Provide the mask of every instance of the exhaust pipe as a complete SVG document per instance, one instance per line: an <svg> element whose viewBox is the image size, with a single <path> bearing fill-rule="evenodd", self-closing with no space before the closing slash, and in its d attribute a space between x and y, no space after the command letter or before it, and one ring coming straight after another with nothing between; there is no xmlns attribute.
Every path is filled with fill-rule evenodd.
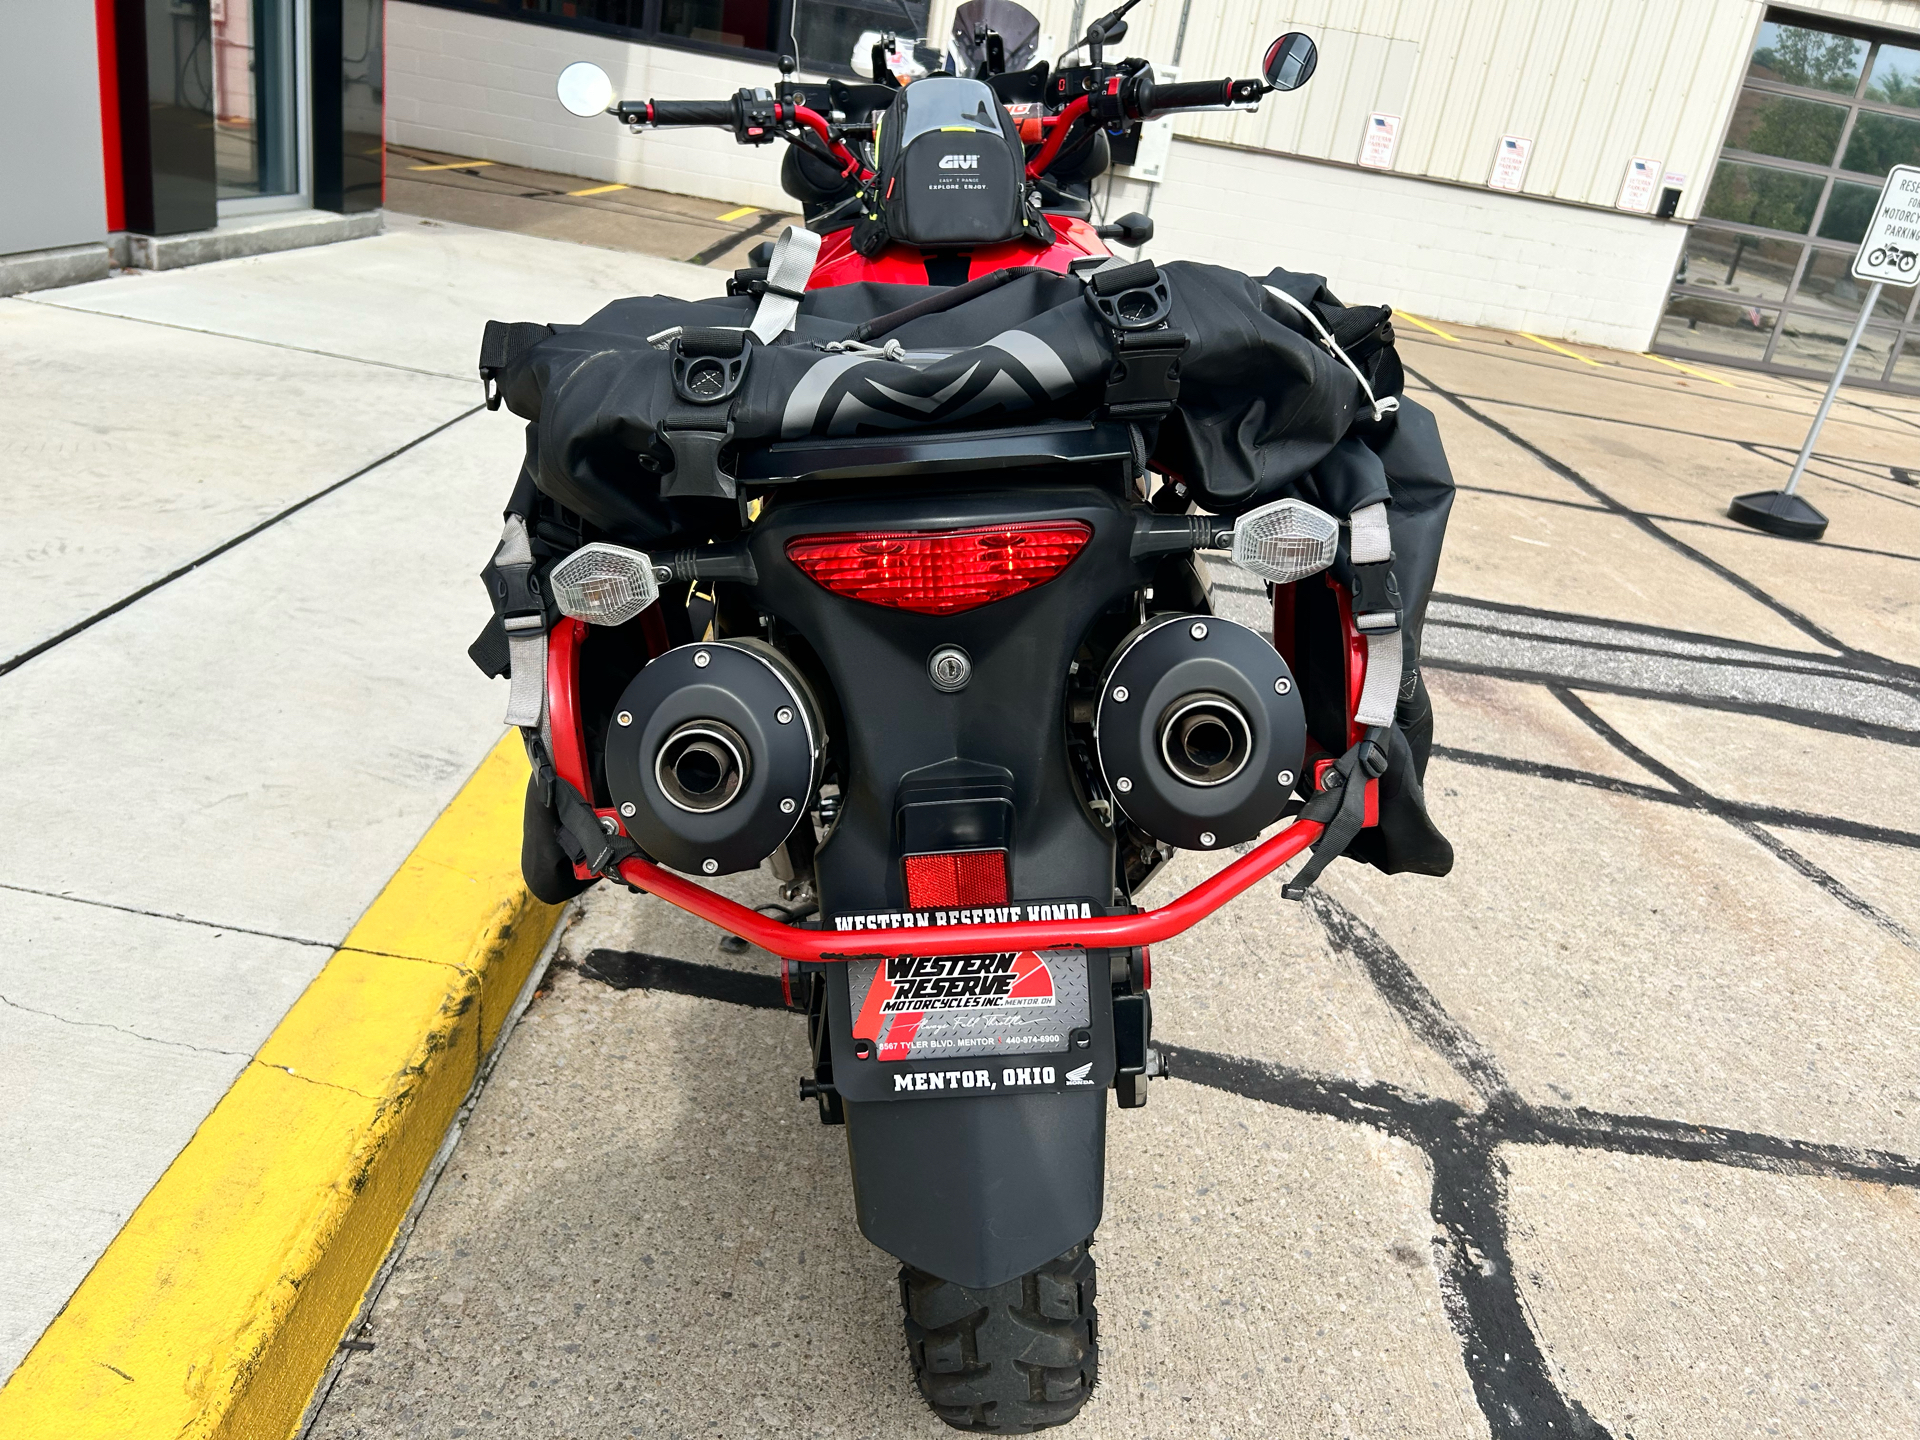
<svg viewBox="0 0 1920 1440"><path fill-rule="evenodd" d="M623 829L651 858L685 873L708 876L751 870L780 846L812 810L825 739L819 708L804 677L782 654L760 641L743 639L682 645L654 659L635 676L620 697L607 735L604 774Z"/></svg>
<svg viewBox="0 0 1920 1440"><path fill-rule="evenodd" d="M691 814L707 814L721 810L737 799L752 773L747 744L735 730L720 721L703 718L684 724L673 731L660 746L655 759L655 778L664 797L676 807Z"/></svg>
<svg viewBox="0 0 1920 1440"><path fill-rule="evenodd" d="M1161 754L1170 771L1189 784L1206 787L1228 783L1244 770L1253 749L1253 727L1245 712L1228 697L1214 693L1200 692L1179 697L1164 713L1159 725Z"/></svg>
<svg viewBox="0 0 1920 1440"><path fill-rule="evenodd" d="M1095 722L1095 749L1112 800L1137 826L1156 839L1187 849L1215 849L1248 840L1279 818L1294 793L1305 758L1306 728L1302 703L1287 664L1266 638L1243 626L1208 615L1174 615L1149 622L1121 641L1105 671Z"/></svg>

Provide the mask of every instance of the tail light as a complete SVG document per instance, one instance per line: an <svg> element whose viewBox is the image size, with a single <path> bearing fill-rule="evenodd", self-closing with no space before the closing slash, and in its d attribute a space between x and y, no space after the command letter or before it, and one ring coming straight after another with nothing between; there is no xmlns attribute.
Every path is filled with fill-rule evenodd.
<svg viewBox="0 0 1920 1440"><path fill-rule="evenodd" d="M1092 535L1090 524L1069 520L1010 524L954 530L831 534L789 540L786 549L789 559L820 586L845 597L923 614L944 615L976 608L1048 582L1070 564Z"/></svg>
<svg viewBox="0 0 1920 1440"><path fill-rule="evenodd" d="M916 909L1005 904L1008 898L1005 851L997 850L908 856L903 863L909 908Z"/></svg>

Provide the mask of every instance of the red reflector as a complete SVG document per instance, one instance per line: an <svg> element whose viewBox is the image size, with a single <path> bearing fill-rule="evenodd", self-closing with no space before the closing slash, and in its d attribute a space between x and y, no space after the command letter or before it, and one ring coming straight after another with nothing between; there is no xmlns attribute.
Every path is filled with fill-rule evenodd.
<svg viewBox="0 0 1920 1440"><path fill-rule="evenodd" d="M1004 850L910 856L903 861L909 908L915 909L997 904L1006 904L1008 896Z"/></svg>
<svg viewBox="0 0 1920 1440"><path fill-rule="evenodd" d="M1091 526L1081 521L1052 521L944 531L857 533L811 536L788 541L786 552L795 565L824 588L846 597L925 614L944 615L976 608L1050 581L1070 563L1091 536Z"/></svg>

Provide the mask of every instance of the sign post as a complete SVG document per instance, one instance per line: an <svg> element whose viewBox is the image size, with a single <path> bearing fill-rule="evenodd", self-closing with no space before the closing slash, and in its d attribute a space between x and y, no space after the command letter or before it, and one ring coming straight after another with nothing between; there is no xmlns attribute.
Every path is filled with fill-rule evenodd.
<svg viewBox="0 0 1920 1440"><path fill-rule="evenodd" d="M1818 540L1827 530L1828 518L1795 493L1839 388L1886 284L1907 287L1920 281L1920 166L1897 166L1889 173L1865 236L1850 268L1855 279L1871 282L1864 303L1784 489L1738 496L1729 503L1729 517L1756 529L1785 537Z"/></svg>

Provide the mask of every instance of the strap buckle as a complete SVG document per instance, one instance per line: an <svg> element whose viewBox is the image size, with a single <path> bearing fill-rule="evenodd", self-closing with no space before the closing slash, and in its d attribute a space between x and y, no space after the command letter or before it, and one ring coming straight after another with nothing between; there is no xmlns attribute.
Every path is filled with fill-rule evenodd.
<svg viewBox="0 0 1920 1440"><path fill-rule="evenodd" d="M1403 619L1403 599L1389 559L1372 563L1352 564L1352 602L1354 625L1358 631L1370 635L1400 631Z"/></svg>
<svg viewBox="0 0 1920 1440"><path fill-rule="evenodd" d="M720 454L735 436L731 416L727 416L719 430L702 426L679 426L663 421L656 430L673 455L672 471L663 479L660 492L663 498L710 498L733 499L737 497L737 481L720 467Z"/></svg>
<svg viewBox="0 0 1920 1440"><path fill-rule="evenodd" d="M1179 390L1179 362L1189 341L1183 333L1163 329L1158 331L1122 331L1113 336L1114 365L1108 376L1103 414L1111 418L1150 419L1163 415L1176 406Z"/></svg>

